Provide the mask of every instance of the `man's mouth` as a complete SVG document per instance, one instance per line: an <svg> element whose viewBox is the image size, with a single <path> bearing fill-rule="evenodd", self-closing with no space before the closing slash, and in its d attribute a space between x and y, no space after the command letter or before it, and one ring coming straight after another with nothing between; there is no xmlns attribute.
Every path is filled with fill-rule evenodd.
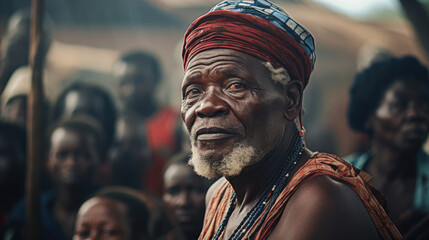
<svg viewBox="0 0 429 240"><path fill-rule="evenodd" d="M406 138L411 140L414 139L424 139L427 137L428 131L426 124L422 123L409 123L407 124L406 124L404 133Z"/></svg>
<svg viewBox="0 0 429 240"><path fill-rule="evenodd" d="M79 178L79 174L75 171L65 171L61 173L63 180L63 181L68 182L74 182L78 180Z"/></svg>
<svg viewBox="0 0 429 240"><path fill-rule="evenodd" d="M411 139L425 139L427 136L427 131L425 131L421 129L410 129L406 131L405 130L405 134L406 138Z"/></svg>
<svg viewBox="0 0 429 240"><path fill-rule="evenodd" d="M183 223L187 223L192 222L193 218L194 218L193 214L192 214L188 212L178 212L176 213L176 217L178 221L178 222Z"/></svg>
<svg viewBox="0 0 429 240"><path fill-rule="evenodd" d="M213 127L209 127L211 128L203 128L199 130L196 132L196 136L197 140L202 141L213 141L225 139L233 137L235 134L235 133L225 129L221 128Z"/></svg>

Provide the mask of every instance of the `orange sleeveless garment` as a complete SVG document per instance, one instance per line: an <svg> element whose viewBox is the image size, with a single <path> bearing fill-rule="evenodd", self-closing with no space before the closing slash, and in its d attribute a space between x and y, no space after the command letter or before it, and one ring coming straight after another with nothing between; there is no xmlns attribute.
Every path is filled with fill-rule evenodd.
<svg viewBox="0 0 429 240"><path fill-rule="evenodd" d="M358 194L368 211L379 234L382 239L402 239L401 235L397 229L391 221L382 205L384 202L384 197L368 182L371 178L368 174L355 168L351 165L338 157L330 154L323 153L319 153L312 158L304 165L299 169L277 199L255 238L259 240L266 239L274 229L282 214L287 202L296 190L306 181L316 176L323 175L327 175L348 184ZM202 232L199 238L201 240L208 240L213 238L222 220L228 209L232 193L232 186L226 181L217 189L209 203ZM245 238L251 233L256 226L252 226L244 237Z"/></svg>

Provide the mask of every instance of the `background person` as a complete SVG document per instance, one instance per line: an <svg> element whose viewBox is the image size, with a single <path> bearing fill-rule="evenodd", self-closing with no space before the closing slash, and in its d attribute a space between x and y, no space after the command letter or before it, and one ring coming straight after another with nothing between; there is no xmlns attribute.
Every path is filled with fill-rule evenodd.
<svg viewBox="0 0 429 240"><path fill-rule="evenodd" d="M53 108L53 120L58 121L62 119L80 115L92 117L100 123L103 131L106 151L103 151L103 155L101 156L103 164L97 171L95 179L97 180L97 184L104 186L112 184L112 173L111 162L106 159L109 159L108 152L113 144L117 118L117 110L114 100L108 91L102 87L94 84L89 84L78 81L71 84L62 91L58 97Z"/></svg>
<svg viewBox="0 0 429 240"><path fill-rule="evenodd" d="M159 240L172 240L176 239L178 229L174 228L161 201L156 197L147 192L137 191L128 187L118 186L110 186L100 190L95 194L81 206L75 226L74 239L84 239L89 238L92 233L98 233L101 235L105 234L104 238L111 233L111 227L107 225L114 225L116 229L111 235L114 237L129 239L142 239L140 238ZM116 203L107 205L100 203L99 198L107 198ZM126 207L118 207L118 203ZM99 231L103 229L107 231Z"/></svg>
<svg viewBox="0 0 429 240"><path fill-rule="evenodd" d="M171 107L163 105L156 99L156 90L160 83L162 71L161 66L155 56L150 53L141 51L133 51L123 55L117 62L113 69L113 73L118 82L119 88L119 98L122 104L123 108L122 116L125 124L129 125L133 128L142 129L144 135L146 135L146 140L150 153L150 162L141 165L147 167L143 173L143 187L151 192L161 196L163 191L162 178L162 173L170 157L181 149L181 128L180 119L177 111Z"/></svg>
<svg viewBox="0 0 429 240"><path fill-rule="evenodd" d="M110 147L114 137L117 118L117 112L114 100L108 91L99 86L78 81L68 86L60 93L53 108L53 118L56 122L62 118L68 118L77 115L86 115L95 119L101 123L105 133L106 148Z"/></svg>
<svg viewBox="0 0 429 240"><path fill-rule="evenodd" d="M388 201L391 219L401 227L401 215L411 209L429 211L429 184L426 180L429 176L429 157L422 148L429 132L429 82L428 69L419 62L415 57L408 56L398 58L393 57L377 62L357 74L354 82L350 90L350 99L348 111L348 119L350 127L369 136L371 146L369 151L350 156L347 160L357 167L373 175L373 183L385 196ZM401 228L403 234L408 230Z"/></svg>
<svg viewBox="0 0 429 240"><path fill-rule="evenodd" d="M101 125L93 119L82 116L77 116L72 118L62 120L48 131L46 145L46 168L51 177L54 187L51 191L46 192L41 195L40 207L41 217L40 222L42 239L70 239L73 232L73 226L76 214L80 206L97 187L93 183L94 172L100 165L102 160L100 156L104 155L105 148L103 131ZM15 207L9 216L8 223L8 227L5 234L10 239L24 239L26 232L26 206L24 201L20 201Z"/></svg>
<svg viewBox="0 0 429 240"><path fill-rule="evenodd" d="M109 155L109 160L111 161L113 178L114 185L119 185L129 187L134 189L141 190L147 188L141 182L151 163L151 157L149 148L147 142L146 134L143 126L136 124L129 124L123 119L119 119L117 123L116 130L115 141Z"/></svg>
<svg viewBox="0 0 429 240"><path fill-rule="evenodd" d="M138 193L125 188L121 189L112 189L106 188L83 203L78 212L74 231L73 240L97 239L101 240L105 239L116 240L149 240L148 228L150 219L150 214L148 208L144 202L138 197Z"/></svg>
<svg viewBox="0 0 429 240"><path fill-rule="evenodd" d="M0 93L3 91L13 73L20 67L28 65L30 42L30 31L31 13L30 9L23 9L14 13L9 19L6 32L1 42L2 42L0 54ZM41 58L44 64L49 49L51 44L51 36L50 32L52 23L45 18L43 25L44 32L42 32L41 47Z"/></svg>
<svg viewBox="0 0 429 240"><path fill-rule="evenodd" d="M208 189L213 182L196 174L193 170L193 168L187 164L189 159L190 153L188 152L184 152L176 155L171 159L169 164L164 173L164 189L163 200L173 218L178 225L181 232L185 239L197 239L201 231L204 220L205 204L205 196Z"/></svg>
<svg viewBox="0 0 429 240"><path fill-rule="evenodd" d="M27 115L28 107L27 109L28 98L31 88L31 70L29 66L22 66L15 71L10 78L1 96L1 110L0 117L8 121L19 124L26 127L27 123ZM54 81L54 78L44 70L43 82L44 80L44 89L43 110L42 115L43 127L46 128L50 122L50 116L51 104L56 94Z"/></svg>

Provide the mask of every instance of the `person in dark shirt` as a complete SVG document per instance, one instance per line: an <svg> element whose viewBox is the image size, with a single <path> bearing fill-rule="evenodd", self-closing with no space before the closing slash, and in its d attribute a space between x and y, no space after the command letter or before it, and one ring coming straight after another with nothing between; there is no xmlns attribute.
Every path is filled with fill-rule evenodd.
<svg viewBox="0 0 429 240"><path fill-rule="evenodd" d="M137 129L139 135L145 137L144 142L148 147L150 155L149 158L139 159L133 161L143 161L142 168L142 184L143 188L161 197L163 191L162 180L162 173L170 157L171 157L181 149L182 133L180 119L178 111L169 106L161 104L156 95L157 89L161 82L162 78L161 64L155 56L148 52L140 51L132 51L123 55L114 65L113 72L118 85L118 91L119 99L123 108L122 115L122 119L127 128Z"/></svg>
<svg viewBox="0 0 429 240"><path fill-rule="evenodd" d="M388 202L392 220L404 234L411 228L403 225L418 226L418 219L425 220L425 215L429 216L429 161L429 155L423 151L423 145L429 134L429 79L427 66L422 65L414 56L406 56L402 57L391 57L374 63L356 75L355 80L350 90L350 99L348 111L349 126L356 131L367 135L370 140L370 149L364 152L348 156L345 159L360 169L366 171L374 177L372 182L385 196ZM412 212L414 216L413 224L405 223L411 221L404 218ZM429 221L427 217L423 225L428 230Z"/></svg>
<svg viewBox="0 0 429 240"><path fill-rule="evenodd" d="M71 238L76 214L80 206L97 188L93 183L94 171L99 167L102 160L100 157L105 151L104 137L102 128L98 122L91 118L84 116L76 116L61 121L48 131L46 146L46 167L56 188L42 194L40 207L41 215L40 223L41 229L41 239L47 239L58 240ZM20 201L11 213L8 222L8 227L5 234L9 239L22 239L26 234L26 206L24 201Z"/></svg>

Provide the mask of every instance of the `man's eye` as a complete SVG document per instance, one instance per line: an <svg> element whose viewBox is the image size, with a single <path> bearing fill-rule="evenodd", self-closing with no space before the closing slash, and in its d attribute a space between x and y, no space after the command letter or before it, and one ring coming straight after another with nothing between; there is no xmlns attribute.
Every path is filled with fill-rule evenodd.
<svg viewBox="0 0 429 240"><path fill-rule="evenodd" d="M79 239L85 239L89 237L89 231L79 231L75 233L75 237L77 237Z"/></svg>
<svg viewBox="0 0 429 240"><path fill-rule="evenodd" d="M66 151L60 151L56 153L56 158L62 160L66 158L68 154L68 152Z"/></svg>
<svg viewBox="0 0 429 240"><path fill-rule="evenodd" d="M180 191L179 187L172 187L167 190L168 194L171 194L169 195L175 196L179 194L180 192Z"/></svg>
<svg viewBox="0 0 429 240"><path fill-rule="evenodd" d="M191 89L190 90L186 92L185 98L191 98L196 96L201 93L200 92L197 88L193 88Z"/></svg>
<svg viewBox="0 0 429 240"><path fill-rule="evenodd" d="M244 85L240 83L234 83L230 85L229 85L228 89L235 90L239 90L244 89Z"/></svg>
<svg viewBox="0 0 429 240"><path fill-rule="evenodd" d="M391 111L401 111L406 108L407 103L404 101L395 101L391 103L390 104L389 106Z"/></svg>
<svg viewBox="0 0 429 240"><path fill-rule="evenodd" d="M119 235L119 231L117 230L104 230L103 233L103 235L108 236L115 236Z"/></svg>

